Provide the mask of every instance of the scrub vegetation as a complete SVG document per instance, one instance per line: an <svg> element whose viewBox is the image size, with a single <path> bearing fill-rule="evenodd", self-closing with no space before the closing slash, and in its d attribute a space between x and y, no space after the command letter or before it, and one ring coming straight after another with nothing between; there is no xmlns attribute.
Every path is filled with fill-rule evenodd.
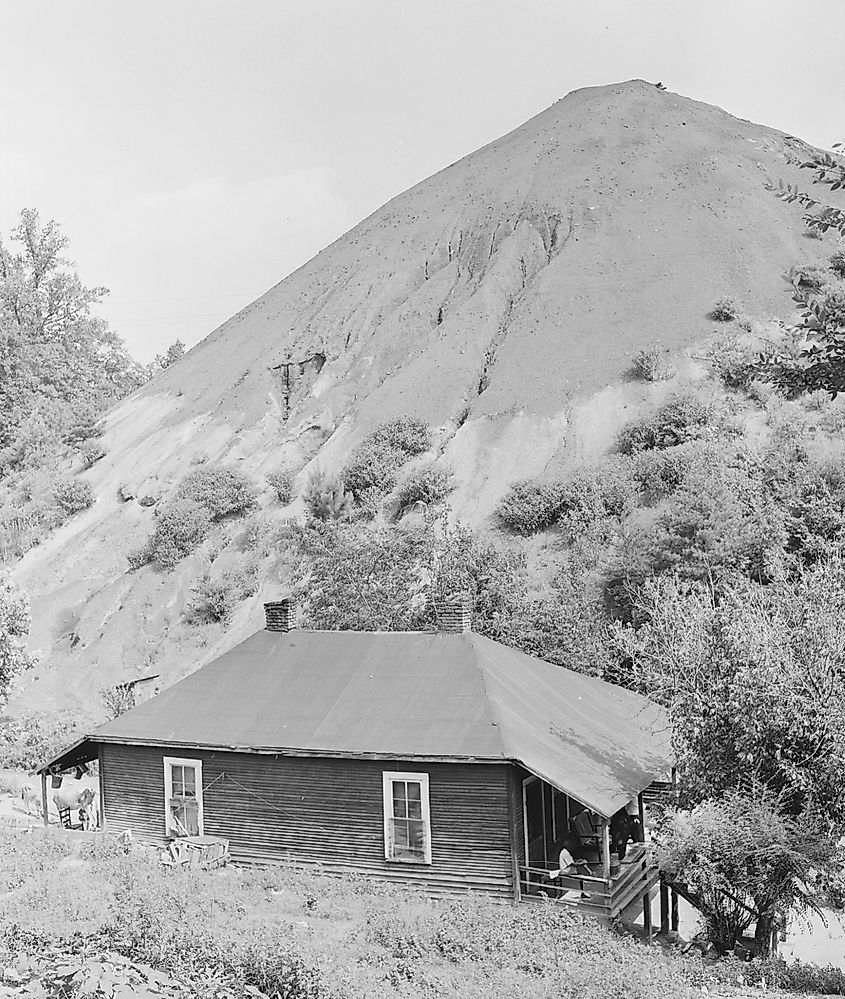
<svg viewBox="0 0 845 999"><path fill-rule="evenodd" d="M289 999L381 999L450 996L460 999L547 997L570 999L680 999L718 990L753 975L777 986L843 993L842 972L770 962L752 967L729 961L717 966L639 943L553 905L516 906L475 897L435 902L409 889L397 889L354 877L334 879L291 869L198 871L164 869L155 852L134 848L128 855L110 839L71 840L57 833L47 837L0 834L0 890L5 900L0 916L0 958L6 986L22 987L61 975L69 989L99 974L105 988L137 979L163 996L274 997Z"/></svg>

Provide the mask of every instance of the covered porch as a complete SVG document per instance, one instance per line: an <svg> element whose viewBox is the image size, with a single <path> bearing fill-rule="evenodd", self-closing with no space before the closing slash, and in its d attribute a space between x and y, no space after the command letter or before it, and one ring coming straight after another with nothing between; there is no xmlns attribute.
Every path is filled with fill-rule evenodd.
<svg viewBox="0 0 845 999"><path fill-rule="evenodd" d="M641 904L645 931L651 931L651 899L658 889L659 873L652 849L641 834L647 824L642 791L635 798L638 822L632 822L631 837L622 848L624 820L618 817L611 830L613 817L596 812L554 785L532 774L525 773L521 781L521 862L518 866L519 899L526 901L548 899L566 905L583 913L613 919L623 916L633 919L635 907ZM564 848L580 863L561 871L560 853ZM661 910L661 922L666 921Z"/></svg>

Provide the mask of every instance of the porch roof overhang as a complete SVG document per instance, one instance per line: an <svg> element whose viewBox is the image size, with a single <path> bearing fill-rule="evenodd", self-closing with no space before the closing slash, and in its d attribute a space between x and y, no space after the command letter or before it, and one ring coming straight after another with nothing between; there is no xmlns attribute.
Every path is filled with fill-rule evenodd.
<svg viewBox="0 0 845 999"><path fill-rule="evenodd" d="M59 773L71 770L79 766L93 761L98 758L98 743L88 735L79 739L70 746L44 763L35 772L40 775L44 773Z"/></svg>

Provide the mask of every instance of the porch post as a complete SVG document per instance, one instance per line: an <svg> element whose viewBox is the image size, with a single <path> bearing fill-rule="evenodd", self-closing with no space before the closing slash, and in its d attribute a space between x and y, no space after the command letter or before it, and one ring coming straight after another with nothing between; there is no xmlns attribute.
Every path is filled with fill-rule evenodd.
<svg viewBox="0 0 845 999"><path fill-rule="evenodd" d="M663 936L668 936L670 920L669 905L669 887L661 881L660 888L660 931Z"/></svg>
<svg viewBox="0 0 845 999"><path fill-rule="evenodd" d="M610 880L610 824L608 819L602 819L602 839L601 848L603 873L603 877L609 884Z"/></svg>
<svg viewBox="0 0 845 999"><path fill-rule="evenodd" d="M677 932L679 925L678 898L677 892L673 889L670 892L670 911L671 909L670 924L671 930Z"/></svg>
<svg viewBox="0 0 845 999"><path fill-rule="evenodd" d="M646 890L643 899L643 920L644 934L646 939L646 943L651 943L652 931L652 921L651 898L650 891Z"/></svg>
<svg viewBox="0 0 845 999"><path fill-rule="evenodd" d="M98 828L101 833L105 831L105 826L106 822L105 817L104 784L103 751L102 744L98 744L98 789L99 793L98 810Z"/></svg>
<svg viewBox="0 0 845 999"><path fill-rule="evenodd" d="M638 815L640 826L640 833L642 837L641 842L645 843L645 815L643 793L639 792L637 797L638 807Z"/></svg>
<svg viewBox="0 0 845 999"><path fill-rule="evenodd" d="M47 791L47 772L42 770L41 779L41 790L42 812L43 823L45 827L48 826L49 820L48 814Z"/></svg>

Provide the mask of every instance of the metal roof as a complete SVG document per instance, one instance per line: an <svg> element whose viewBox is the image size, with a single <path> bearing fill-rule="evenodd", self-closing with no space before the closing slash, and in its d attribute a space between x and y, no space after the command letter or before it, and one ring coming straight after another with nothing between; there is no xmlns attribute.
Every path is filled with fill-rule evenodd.
<svg viewBox="0 0 845 999"><path fill-rule="evenodd" d="M183 680L103 726L86 738L96 754L96 743L114 742L314 755L516 762L607 818L671 767L668 721L663 711L642 697L617 686L549 664L476 634L293 631L284 633L262 630ZM64 753L44 766L63 764Z"/></svg>

